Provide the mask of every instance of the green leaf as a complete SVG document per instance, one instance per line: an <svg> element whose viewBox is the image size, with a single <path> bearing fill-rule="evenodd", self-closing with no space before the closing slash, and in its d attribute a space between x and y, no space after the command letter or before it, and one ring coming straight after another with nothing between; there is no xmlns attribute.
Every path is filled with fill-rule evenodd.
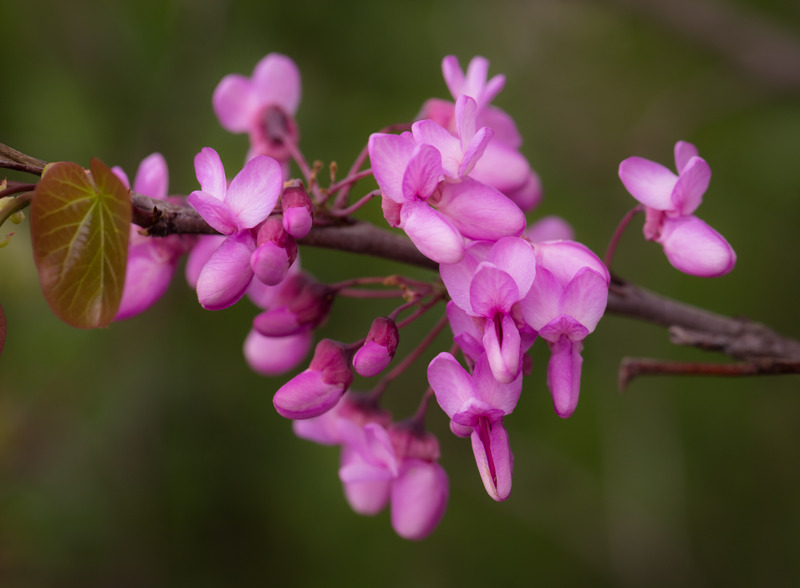
<svg viewBox="0 0 800 588"><path fill-rule="evenodd" d="M77 163L61 162L48 165L35 190L30 210L30 223L34 255L44 296L54 313L65 322L78 328L93 328L107 326L113 319L119 306L123 290L132 210L129 191L105 164L94 158L91 162L91 176Z"/></svg>

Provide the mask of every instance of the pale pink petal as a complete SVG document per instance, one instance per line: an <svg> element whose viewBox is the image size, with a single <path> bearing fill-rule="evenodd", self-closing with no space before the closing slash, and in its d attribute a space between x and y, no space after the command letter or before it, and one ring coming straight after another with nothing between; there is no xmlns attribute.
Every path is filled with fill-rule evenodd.
<svg viewBox="0 0 800 588"><path fill-rule="evenodd" d="M682 215L690 215L695 211L702 201L703 196L709 185L711 174L710 168L703 158L693 157L686 163L672 192L671 199L674 209Z"/></svg>
<svg viewBox="0 0 800 588"><path fill-rule="evenodd" d="M501 415L507 415L512 413L516 406L522 390L522 378L519 374L513 381L507 382L498 381L494 376L487 356L483 355L477 361L473 371L472 384L477 391L479 401L499 412L497 418Z"/></svg>
<svg viewBox="0 0 800 588"><path fill-rule="evenodd" d="M504 237L496 242L491 249L486 261L493 264L507 272L516 283L520 296L524 296L530 288L535 277L536 266L535 255L530 243L523 239L515 237Z"/></svg>
<svg viewBox="0 0 800 588"><path fill-rule="evenodd" d="M490 497L497 501L503 501L510 495L512 480L512 465L513 459L509 444L507 432L501 420L491 424L487 422L481 430L474 430L471 436L472 446L477 466L486 490Z"/></svg>
<svg viewBox="0 0 800 588"><path fill-rule="evenodd" d="M483 127L473 136L471 142L465 146L462 158L458 170L458 177L461 178L471 173L477 163L483 155L493 136L493 132L491 128Z"/></svg>
<svg viewBox="0 0 800 588"><path fill-rule="evenodd" d="M677 269L685 273L701 277L716 277L729 273L736 264L736 254L724 237L703 221L695 216L691 215L674 219L665 219L659 240L670 263Z"/></svg>
<svg viewBox="0 0 800 588"><path fill-rule="evenodd" d="M265 337L252 328L244 342L244 357L251 369L260 374L267 376L277 376L296 368L308 354L313 340L313 335L311 330L285 337Z"/></svg>
<svg viewBox="0 0 800 588"><path fill-rule="evenodd" d="M442 519L447 505L449 494L449 480L444 470L437 462L429 462L416 459L408 459L403 464L398 477L392 484L391 493L391 517L392 527L399 536L411 540L420 540L430 535Z"/></svg>
<svg viewBox="0 0 800 588"><path fill-rule="evenodd" d="M163 250L168 244L153 242L146 242L130 248L127 262L125 280L121 302L114 320L122 320L136 315L146 310L156 302L167 290L177 265L178 254L170 255L168 251L166 259Z"/></svg>
<svg viewBox="0 0 800 588"><path fill-rule="evenodd" d="M232 235L240 230L239 222L237 218L226 202L220 200L213 195L203 191L193 191L186 200L210 226L224 235Z"/></svg>
<svg viewBox="0 0 800 588"><path fill-rule="evenodd" d="M561 313L571 316L591 332L595 329L606 308L608 293L608 285L604 277L588 267L583 267L566 286L561 296L559 305Z"/></svg>
<svg viewBox="0 0 800 588"><path fill-rule="evenodd" d="M428 381L442 410L451 418L460 411L469 399L475 397L477 393L470 377L461 365L449 353L441 352L430 363L427 370Z"/></svg>
<svg viewBox="0 0 800 588"><path fill-rule="evenodd" d="M543 195L543 191L540 179L536 171L530 170L529 176L524 185L518 188L503 191L503 193L525 212L529 211L535 208L541 202ZM571 236L562 238L573 238Z"/></svg>
<svg viewBox="0 0 800 588"><path fill-rule="evenodd" d="M429 145L419 145L415 149L404 172L402 182L402 192L404 200L408 201L416 199L426 199L433 193L442 177L442 157L437 149Z"/></svg>
<svg viewBox="0 0 800 588"><path fill-rule="evenodd" d="M534 243L553 240L573 240L575 235L574 230L569 223L562 218L557 216L546 216L527 228L524 235L528 240Z"/></svg>
<svg viewBox="0 0 800 588"><path fill-rule="evenodd" d="M239 221L241 228L252 228L264 220L272 212L279 197L282 187L282 178L280 166L274 159L264 156L258 156L248 162L240 172L233 179L227 191L225 202Z"/></svg>
<svg viewBox="0 0 800 588"><path fill-rule="evenodd" d="M168 170L166 162L163 156L159 153L153 153L143 160L140 164L133 185L133 190L137 192L153 198L162 200L166 198L168 191Z"/></svg>
<svg viewBox="0 0 800 588"><path fill-rule="evenodd" d="M599 257L583 244L573 241L563 241L537 242L533 247L537 262L537 269L544 266L553 274L561 285L565 286L582 267L588 267L600 274L609 282L610 275L605 265Z"/></svg>
<svg viewBox="0 0 800 588"><path fill-rule="evenodd" d="M481 56L476 56L470 62L467 68L465 84L461 89L461 94L469 96L476 100L480 100L488 77L489 61L485 58ZM458 99L460 97L454 96L454 99Z"/></svg>
<svg viewBox="0 0 800 588"><path fill-rule="evenodd" d="M476 124L480 127L490 127L494 132L493 143L499 143L512 150L516 150L520 148L522 144L522 138L512 117L501 109L492 105L486 105L480 110ZM491 80L493 81L502 76L496 76Z"/></svg>
<svg viewBox="0 0 800 588"><path fill-rule="evenodd" d="M340 383L331 384L324 381L321 372L314 370L305 370L280 387L273 397L273 405L281 416L291 419L301 419L317 417L331 409L336 405L344 392L344 386Z"/></svg>
<svg viewBox="0 0 800 588"><path fill-rule="evenodd" d="M677 175L661 164L639 157L631 157L621 162L619 169L619 176L622 182L631 195L644 205L660 210L670 210L673 206L671 199L672 192L678 179Z"/></svg>
<svg viewBox="0 0 800 588"><path fill-rule="evenodd" d="M194 157L194 164L197 179L201 186L201 190L211 195L220 200L224 200L227 189L227 182L223 165L219 156L215 150L209 147L205 147Z"/></svg>
<svg viewBox="0 0 800 588"><path fill-rule="evenodd" d="M549 322L537 332L539 336L550 343L557 343L560 339L565 338L571 341L581 341L589 335L588 329L575 319L567 314L561 314Z"/></svg>
<svg viewBox="0 0 800 588"><path fill-rule="evenodd" d="M456 227L445 216L434 210L426 202L408 202L401 208L401 227L422 254L439 263L455 263L461 260L465 252L463 238Z"/></svg>
<svg viewBox="0 0 800 588"><path fill-rule="evenodd" d="M311 212L305 207L296 206L285 209L283 212L282 224L285 231L295 239L303 239L310 231L313 224L313 217Z"/></svg>
<svg viewBox="0 0 800 588"><path fill-rule="evenodd" d="M214 111L222 127L233 133L243 133L249 131L258 113L259 103L253 92L252 85L249 79L239 74L231 74L224 77L213 92L212 103Z"/></svg>
<svg viewBox="0 0 800 588"><path fill-rule="evenodd" d="M267 285L274 286L280 283L286 276L291 265L292 261L289 257L286 249L279 246L271 241L268 241L257 247L253 252L250 259L250 264L253 271L258 280Z"/></svg>
<svg viewBox="0 0 800 588"><path fill-rule="evenodd" d="M572 415L577 405L579 396L582 360L580 353L583 346L581 341L571 341L563 336L558 342L550 344L551 354L547 372L547 383L551 393L556 414L564 419Z"/></svg>
<svg viewBox="0 0 800 588"><path fill-rule="evenodd" d="M513 305L522 298L516 283L508 273L487 262L481 262L470 284L470 302L472 312L491 320L496 313L509 313Z"/></svg>
<svg viewBox="0 0 800 588"><path fill-rule="evenodd" d="M682 172L684 167L692 157L698 156L697 148L693 144L683 141L679 141L675 144L674 151L674 157L676 166L676 170L680 173Z"/></svg>
<svg viewBox="0 0 800 588"><path fill-rule="evenodd" d="M437 206L438 210L447 216L463 236L477 240L495 241L505 236L517 236L525 229L526 220L524 214L512 201L493 188L468 177L455 184L446 184L442 189L442 197Z"/></svg>
<svg viewBox="0 0 800 588"><path fill-rule="evenodd" d="M298 108L301 96L301 78L299 70L293 60L284 55L276 53L270 53L257 64L254 70L252 78L253 92L261 106L274 104L279 106L289 114L294 115Z"/></svg>
<svg viewBox="0 0 800 588"><path fill-rule="evenodd" d="M467 251L463 257L459 262L452 264L441 263L440 268L440 274L451 300L456 304L464 311L474 316L470 300L470 288L473 277L479 263L478 259L473 255L476 251L474 244Z"/></svg>
<svg viewBox="0 0 800 588"><path fill-rule="evenodd" d="M550 271L540 265L537 269L536 277L528 293L521 302L520 306L526 323L535 330L539 330L554 318L560 314L559 305L563 287Z"/></svg>
<svg viewBox="0 0 800 588"><path fill-rule="evenodd" d="M250 256L255 247L255 243L249 232L243 232L227 238L211 256L200 273L197 283L197 289L198 299L202 306L208 310L219 310L231 306L243 296L252 280L253 274L250 264Z"/></svg>
<svg viewBox="0 0 800 588"><path fill-rule="evenodd" d="M460 308L452 301L447 303L446 312L450 326L454 336L454 340L459 346L463 353L474 363L484 352L482 341L482 335L476 326L473 318Z"/></svg>
<svg viewBox="0 0 800 588"><path fill-rule="evenodd" d="M371 377L376 375L385 369L391 361L393 356L388 351L386 347L373 341L367 341L355 354L353 360L353 365L356 372L360 375L366 377Z"/></svg>
<svg viewBox="0 0 800 588"><path fill-rule="evenodd" d="M458 59L456 56L451 55L444 58L442 62L442 71L445 82L452 95L455 101L462 93L463 88L465 84L465 78Z"/></svg>
<svg viewBox="0 0 800 588"><path fill-rule="evenodd" d="M126 173L124 171L120 166L112 166L112 171L128 190L132 189L131 188L130 183Z"/></svg>
<svg viewBox="0 0 800 588"><path fill-rule="evenodd" d="M486 146L480 158L469 173L470 177L478 181L491 186L505 194L522 190L532 181L533 173L527 160L519 151L492 140ZM539 181L537 175L535 181Z"/></svg>
<svg viewBox="0 0 800 588"><path fill-rule="evenodd" d="M399 135L375 133L370 136L368 143L368 150L374 177L380 188L384 197L400 204L406 201L403 195L403 178L409 161L415 149L416 145L411 134L407 132Z"/></svg>
<svg viewBox="0 0 800 588"><path fill-rule="evenodd" d="M418 144L431 146L437 150L441 155L441 166L445 174L452 178L459 178L458 172L463 154L459 140L444 128L431 120L423 120L415 123L412 127L412 132L415 140Z"/></svg>
<svg viewBox="0 0 800 588"><path fill-rule="evenodd" d="M513 319L507 314L499 318L501 328L497 330L496 326L497 317L492 321L487 321L482 341L493 377L498 383L512 383L520 373L520 361L521 357L520 340L520 334ZM499 338L498 330L502 333L502 339Z"/></svg>
<svg viewBox="0 0 800 588"><path fill-rule="evenodd" d="M188 255L185 271L186 279L188 284L192 289L196 289L197 283L200 273L214 252L227 238L222 235L201 235Z"/></svg>

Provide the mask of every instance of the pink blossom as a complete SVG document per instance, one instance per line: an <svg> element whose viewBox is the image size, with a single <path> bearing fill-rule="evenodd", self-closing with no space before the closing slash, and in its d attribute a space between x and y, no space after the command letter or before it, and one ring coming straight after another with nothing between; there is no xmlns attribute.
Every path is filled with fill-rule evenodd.
<svg viewBox="0 0 800 588"><path fill-rule="evenodd" d="M399 341L399 334L395 321L387 317L378 317L372 323L364 344L355 354L353 360L353 367L359 375L366 377L375 376L386 368L393 358Z"/></svg>
<svg viewBox="0 0 800 588"><path fill-rule="evenodd" d="M232 305L242 297L252 279L251 257L256 248L256 242L250 230L265 220L272 211L280 195L282 185L280 167L274 159L261 156L250 160L228 185L223 166L218 154L213 149L206 147L195 158L195 170L202 190L192 192L187 200L210 226L227 237L212 254L199 273L197 280L198 299L203 307L210 310L218 310Z"/></svg>
<svg viewBox="0 0 800 588"><path fill-rule="evenodd" d="M224 76L215 90L212 101L215 112L223 128L234 133L248 133L250 137L250 148L248 159L261 155L273 157L283 165L289 161L290 153L285 144L287 140L296 144L299 139L299 133L294 118L301 96L301 84L299 70L291 58L275 53L270 53L257 64L250 79L237 73Z"/></svg>
<svg viewBox="0 0 800 588"><path fill-rule="evenodd" d="M628 191L640 202L645 205L646 216L644 235L646 239L660 243L670 263L677 269L685 273L702 277L714 277L724 275L732 270L736 261L736 254L723 236L693 214L698 207L709 184L711 173L709 166L698 154L695 145L680 140L675 146L674 153L678 175L658 163L639 157L630 157L619 165L619 176Z"/></svg>
<svg viewBox="0 0 800 588"><path fill-rule="evenodd" d="M131 224L130 231L127 266L122 298L115 320L126 319L142 312L154 304L165 292L173 276L180 257L189 250L194 239L178 235L172 235L161 238L144 236L137 225ZM153 153L142 161L137 171L133 186L134 191L158 200L166 200L168 191L168 171L166 162L161 154ZM131 188L127 176L121 168L115 166L113 170L127 188Z"/></svg>
<svg viewBox="0 0 800 588"><path fill-rule="evenodd" d="M450 353L439 353L428 366L428 379L440 406L451 420L451 429L457 436L470 436L479 472L487 492L494 500L503 501L510 495L513 459L502 417L512 412L519 398L522 385L521 376L509 383L501 383L494 378L485 355L479 358L470 376Z"/></svg>
<svg viewBox="0 0 800 588"><path fill-rule="evenodd" d="M441 264L440 273L453 302L467 314L473 317L482 345L495 378L506 383L513 381L520 374L522 353L532 344L534 338L525 325L518 310L518 303L526 296L532 285L536 272L535 256L529 242L515 237L506 237L494 243L480 242L471 245L463 259L458 264ZM471 341L463 341L468 346L472 346ZM462 332L462 338L467 334Z"/></svg>
<svg viewBox="0 0 800 588"><path fill-rule="evenodd" d="M549 345L551 354L547 375L547 380L556 413L563 418L569 417L575 410L579 397L583 339L594 330L606 307L610 276L606 267L598 257L582 244L571 241L551 241L533 244L533 248L536 259L537 271L532 287L520 305L525 320Z"/></svg>

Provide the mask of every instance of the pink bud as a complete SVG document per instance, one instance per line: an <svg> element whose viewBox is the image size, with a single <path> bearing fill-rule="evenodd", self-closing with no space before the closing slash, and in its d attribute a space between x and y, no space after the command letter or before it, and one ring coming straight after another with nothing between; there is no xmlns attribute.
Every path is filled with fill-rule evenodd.
<svg viewBox="0 0 800 588"><path fill-rule="evenodd" d="M302 184L299 180L293 180L291 184L285 188L281 197L283 214L283 227L288 234L297 239L300 239L306 236L310 230L313 222L313 212L311 200Z"/></svg>
<svg viewBox="0 0 800 588"><path fill-rule="evenodd" d="M268 285L276 285L284 279L290 267L297 258L298 250L296 242L283 228L281 220L276 216L269 216L259 229L256 241L257 247L251 256L250 262L253 272L260 281Z"/></svg>
<svg viewBox="0 0 800 588"><path fill-rule="evenodd" d="M253 327L263 335L275 337L291 335L301 331L314 328L323 322L327 317L334 298L334 291L324 284L319 283L307 274L300 273L286 279L281 283L279 292L271 302L269 308L254 318Z"/></svg>
<svg viewBox="0 0 800 588"><path fill-rule="evenodd" d="M365 377L370 377L378 374L391 362L396 350L399 338L399 333L394 321L386 317L378 317L373 321L365 343L357 352L353 360L353 366L357 373Z"/></svg>
<svg viewBox="0 0 800 588"><path fill-rule="evenodd" d="M425 538L433 531L443 517L449 496L449 484L447 475L444 470L438 463L414 459L409 459L403 462L398 478L393 482L391 489L391 517L392 525L396 533L405 539L418 540Z"/></svg>
<svg viewBox="0 0 800 588"><path fill-rule="evenodd" d="M328 339L323 339L317 346L309 368L288 381L274 394L273 403L278 413L286 418L295 419L305 419L315 417L325 413L336 405L354 379L349 364L349 357L343 345Z"/></svg>

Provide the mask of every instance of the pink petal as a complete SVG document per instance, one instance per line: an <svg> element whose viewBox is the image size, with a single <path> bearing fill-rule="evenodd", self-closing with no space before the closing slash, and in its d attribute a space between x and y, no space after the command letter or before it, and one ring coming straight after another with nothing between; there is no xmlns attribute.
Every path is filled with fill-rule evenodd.
<svg viewBox="0 0 800 588"><path fill-rule="evenodd" d="M497 312L509 313L513 305L522 298L516 283L508 273L487 262L481 262L470 286L470 302L472 312L491 320Z"/></svg>
<svg viewBox="0 0 800 588"><path fill-rule="evenodd" d="M475 135L476 131L477 104L474 98L467 96L461 96L456 101L455 111L456 123L462 151L466 151L467 146L472 140Z"/></svg>
<svg viewBox="0 0 800 588"><path fill-rule="evenodd" d="M584 267L588 267L603 276L606 282L610 282L610 275L605 265L596 254L583 244L573 241L553 241L533 244L533 247L537 262L537 269L545 266L554 276L563 287Z"/></svg>
<svg viewBox="0 0 800 588"><path fill-rule="evenodd" d="M678 178L673 172L660 164L640 157L631 157L621 162L619 169L619 176L622 182L631 195L644 205L660 210L670 210L673 206L671 199L671 195Z"/></svg>
<svg viewBox="0 0 800 588"><path fill-rule="evenodd" d="M445 82L455 101L462 93L462 90L465 84L465 78L457 57L451 55L444 58L442 62L442 71Z"/></svg>
<svg viewBox="0 0 800 588"><path fill-rule="evenodd" d="M736 264L736 254L724 237L696 216L691 215L674 219L666 219L659 240L670 263L677 269L685 273L701 277L716 277L729 273Z"/></svg>
<svg viewBox="0 0 800 588"><path fill-rule="evenodd" d="M475 362L484 352L482 341L482 335L475 325L473 318L460 308L452 301L447 304L446 311L449 323L454 336L454 341L471 361Z"/></svg>
<svg viewBox="0 0 800 588"><path fill-rule="evenodd" d="M423 120L415 123L412 127L412 132L415 140L418 144L430 146L440 153L441 166L444 173L451 178L456 178L460 177L458 173L463 154L459 140L438 124L431 120Z"/></svg>
<svg viewBox="0 0 800 588"><path fill-rule="evenodd" d="M477 466L486 490L490 497L497 501L503 501L510 495L512 480L512 465L513 459L507 433L501 420L492 424L486 423L483 431L474 430L471 436L472 446Z"/></svg>
<svg viewBox="0 0 800 588"><path fill-rule="evenodd" d="M222 127L233 133L241 133L248 132L253 124L259 108L259 104L253 93L252 85L249 79L239 74L231 74L224 77L217 86L213 94L212 101L214 111Z"/></svg>
<svg viewBox="0 0 800 588"><path fill-rule="evenodd" d="M269 376L277 376L296 368L308 354L313 340L313 333L309 330L295 335L284 337L265 337L252 328L244 343L244 357L251 369L262 375Z"/></svg>
<svg viewBox="0 0 800 588"><path fill-rule="evenodd" d="M243 296L252 280L253 274L250 264L250 256L255 247L255 243L249 232L243 232L227 238L211 256L200 273L197 284L198 299L203 307L209 310L219 310L231 306Z"/></svg>
<svg viewBox="0 0 800 588"><path fill-rule="evenodd" d="M240 227L246 229L254 227L265 219L273 210L280 194L282 187L282 176L280 166L274 159L264 156L258 156L248 162L240 172L233 179L227 191L225 202L239 221Z"/></svg>
<svg viewBox="0 0 800 588"><path fill-rule="evenodd" d="M412 134L407 132L399 135L375 133L370 136L368 144L368 150L374 177L380 188L383 196L401 205L405 200L403 193L403 179L409 161L416 146Z"/></svg>
<svg viewBox="0 0 800 588"><path fill-rule="evenodd" d="M580 386L582 359L580 353L583 346L581 341L571 341L563 336L559 341L550 345L551 355L547 372L547 383L551 393L556 414L564 419L570 417L577 406Z"/></svg>
<svg viewBox="0 0 800 588"><path fill-rule="evenodd" d="M358 374L365 377L371 377L376 375L385 369L391 361L393 356L388 351L386 347L373 341L367 341L356 353L353 359L353 367Z"/></svg>
<svg viewBox="0 0 800 588"><path fill-rule="evenodd" d="M603 315L606 307L608 294L608 285L604 277L587 267L583 267L567 285L562 294L559 301L560 312L572 317L586 328L588 332L592 332Z"/></svg>
<svg viewBox="0 0 800 588"><path fill-rule="evenodd" d="M439 263L456 263L463 257L465 249L462 235L445 216L434 210L426 202L409 202L401 208L401 227L422 254Z"/></svg>
<svg viewBox="0 0 800 588"><path fill-rule="evenodd" d="M486 405L498 411L503 415L511 414L517 405L522 389L522 379L520 374L511 382L501 382L495 378L487 356L483 355L477 361L473 371L472 382L478 393L478 400Z"/></svg>
<svg viewBox="0 0 800 588"><path fill-rule="evenodd" d="M399 536L411 540L420 540L430 535L442 519L447 505L449 494L449 480L444 470L437 462L429 462L416 459L408 459L403 464L398 477L391 486L391 517L392 527Z"/></svg>
<svg viewBox="0 0 800 588"><path fill-rule="evenodd" d="M459 262L451 264L442 263L440 266L440 274L451 300L464 311L474 316L470 299L470 290L471 284L474 274L477 270L479 262L473 254L475 250L474 245L468 249L463 257Z"/></svg>
<svg viewBox="0 0 800 588"><path fill-rule="evenodd" d="M280 387L273 397L273 405L281 416L291 419L303 419L316 417L333 408L338 402L344 392L342 384L329 384L323 380L321 372L313 370L305 370Z"/></svg>
<svg viewBox="0 0 800 588"><path fill-rule="evenodd" d="M239 227L238 220L226 202L220 200L213 195L203 191L193 191L186 200L210 226L224 235L231 235L239 231Z"/></svg>
<svg viewBox="0 0 800 588"><path fill-rule="evenodd" d="M167 290L177 265L178 255L165 258L162 251L168 244L152 241L152 237L151 241L129 249L122 299L114 320L122 320L136 315L146 310L156 302Z"/></svg>
<svg viewBox="0 0 800 588"><path fill-rule="evenodd" d="M561 314L559 306L563 288L554 275L546 267L539 266L532 286L528 293L521 302L520 307L526 323L535 330L538 331L554 318Z"/></svg>
<svg viewBox="0 0 800 588"><path fill-rule="evenodd" d="M502 339L498 338L498 330L495 326L496 317L493 321L487 321L482 341L493 377L498 383L512 383L520 373L520 361L521 357L520 340L520 334L513 319L508 315L503 315L500 319Z"/></svg>
<svg viewBox="0 0 800 588"><path fill-rule="evenodd" d="M684 167L692 157L697 157L698 153L697 149L693 144L683 141L679 141L675 144L674 151L674 157L677 170L679 174L682 172Z"/></svg>
<svg viewBox="0 0 800 588"><path fill-rule="evenodd" d="M462 178L471 173L477 163L483 155L493 136L493 132L491 128L483 127L474 135L470 143L465 146L460 165L458 169L458 178Z"/></svg>
<svg viewBox="0 0 800 588"><path fill-rule="evenodd" d="M214 252L227 238L222 235L201 235L188 255L185 272L187 282L192 289L196 289L197 283L200 273Z"/></svg>
<svg viewBox="0 0 800 588"><path fill-rule="evenodd" d="M574 240L574 230L568 222L560 217L556 216L546 216L527 228L524 235L530 242L535 243L553 240Z"/></svg>
<svg viewBox="0 0 800 588"><path fill-rule="evenodd" d="M437 205L438 210L449 218L463 236L477 240L495 241L503 237L519 235L525 227L526 221L524 214L512 201L493 188L467 177L457 184L445 184L442 190L442 199Z"/></svg>
<svg viewBox="0 0 800 588"><path fill-rule="evenodd" d="M702 202L702 198L709 185L711 174L710 168L704 160L698 157L693 157L683 167L678 180L673 190L671 197L673 208L683 215L692 214Z"/></svg>
<svg viewBox="0 0 800 588"><path fill-rule="evenodd" d="M402 179L402 192L404 200L409 201L417 199L426 199L433 193L442 177L442 159L440 153L433 147L429 145L418 145L408 163Z"/></svg>
<svg viewBox="0 0 800 588"><path fill-rule="evenodd" d="M267 285L274 286L280 283L286 276L292 261L289 257L286 249L281 247L270 241L268 241L257 247L253 252L250 259L250 264L253 271L258 280Z"/></svg>
<svg viewBox="0 0 800 588"><path fill-rule="evenodd" d="M301 96L301 78L299 70L293 60L284 55L276 53L270 53L257 64L254 70L252 78L253 91L260 105L278 105L290 115L294 115L298 108Z"/></svg>
<svg viewBox="0 0 800 588"><path fill-rule="evenodd" d="M508 147L493 139L488 144L470 172L470 177L478 181L491 186L504 194L524 189L531 180L533 173L527 160L521 153L514 148Z"/></svg>
<svg viewBox="0 0 800 588"><path fill-rule="evenodd" d="M520 297L526 295L535 277L536 266L535 255L530 243L523 239L515 237L504 237L496 242L492 248L486 260L507 272L514 280L519 291Z"/></svg>
<svg viewBox="0 0 800 588"><path fill-rule="evenodd" d="M520 148L522 144L522 138L512 117L500 108L487 104L480 110L477 121L478 126L491 128L494 132L493 143L499 143L512 150L516 150ZM496 79L503 76L495 76L490 83Z"/></svg>
<svg viewBox="0 0 800 588"><path fill-rule="evenodd" d="M453 356L443 351L435 357L428 366L427 375L429 383L442 410L451 418L460 411L470 398L476 397L476 392L470 377Z"/></svg>
<svg viewBox="0 0 800 588"><path fill-rule="evenodd" d="M166 198L168 191L168 170L166 162L163 156L159 153L153 153L143 160L140 164L133 185L133 190L137 192L153 198L162 200Z"/></svg>
<svg viewBox="0 0 800 588"><path fill-rule="evenodd" d="M467 69L465 83L461 90L461 94L470 96L476 100L480 100L488 76L489 62L486 58L479 56L475 56L470 62ZM458 100L459 97L454 96L454 99Z"/></svg>
<svg viewBox="0 0 800 588"><path fill-rule="evenodd" d="M304 207L297 206L288 208L283 213L282 223L285 231L295 239L303 239L310 231L313 224L313 217L311 212Z"/></svg>
<svg viewBox="0 0 800 588"><path fill-rule="evenodd" d="M224 200L227 189L227 182L223 165L219 156L215 150L209 147L205 147L194 157L194 164L197 179L201 186L201 190L220 200Z"/></svg>

